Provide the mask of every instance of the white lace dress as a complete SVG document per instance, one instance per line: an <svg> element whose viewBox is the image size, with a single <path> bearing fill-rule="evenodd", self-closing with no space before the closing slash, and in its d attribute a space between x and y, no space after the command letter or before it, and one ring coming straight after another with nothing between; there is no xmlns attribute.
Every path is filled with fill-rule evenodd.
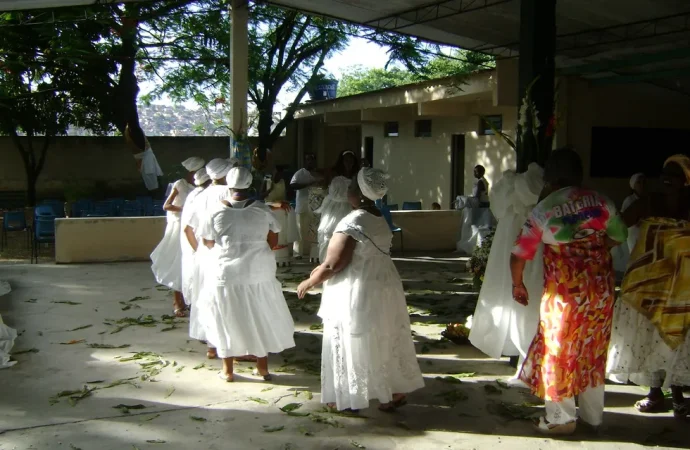
<svg viewBox="0 0 690 450"><path fill-rule="evenodd" d="M209 249L202 243L200 234L202 225L211 214L211 213L217 209L221 201L227 198L230 192L226 185L211 185L197 195L194 200L193 207L189 213L189 217L185 217L186 222L194 231L199 245L197 251L194 256L194 262L195 266L193 275L195 278L191 286L192 290L192 297L191 302L193 306L190 311L189 330L189 334L191 338L203 341L206 340L205 329L201 320L201 311L204 305L198 300L202 294L205 273L204 268L205 262L210 253Z"/></svg>
<svg viewBox="0 0 690 450"><path fill-rule="evenodd" d="M539 319L540 300L543 290L543 261L540 250L534 260L527 263L524 274L524 283L528 290L530 301L527 307L515 302L512 295L512 280L509 261L512 248L528 215L537 203L543 184L543 171L537 164L532 164L526 173L520 174L510 171L505 172L501 180L496 184L491 192L491 210L499 221L492 244L483 282L473 320L469 337L471 344L494 359L503 356L518 356L522 362L536 333Z"/></svg>
<svg viewBox="0 0 690 450"><path fill-rule="evenodd" d="M402 282L393 262L388 253L391 245L392 235L384 218L375 216L362 210L351 211L337 226L334 233L344 233L356 240L356 244L352 260L346 268L325 283L319 314L324 323L321 378L322 403L336 403L339 410L367 408L370 400L376 399L383 403L391 402L393 393L408 393L423 387L424 382L416 357Z"/></svg>
<svg viewBox="0 0 690 450"><path fill-rule="evenodd" d="M174 290L180 292L182 291L182 252L180 244L180 227L181 213L168 211L167 214L167 223L165 233L163 238L159 244L154 250L150 256L152 263L152 271L157 282ZM186 181L181 179L175 182L173 187L178 193L172 203L174 206L183 207L188 195L194 187Z"/></svg>
<svg viewBox="0 0 690 450"><path fill-rule="evenodd" d="M351 183L351 179L343 176L335 176L329 185L328 194L324 199L319 209L314 212L320 216L318 231L319 257L321 261L325 261L326 252L330 238L339 222L352 211L352 207L349 202L347 196L348 189Z"/></svg>
<svg viewBox="0 0 690 450"><path fill-rule="evenodd" d="M281 284L276 278L276 259L266 240L269 230L278 234L280 227L269 207L262 203L232 202L232 207L221 205L201 227L201 237L216 242L205 263L204 287L198 302L200 306L200 320L203 325L208 343L215 347L220 358L252 355L262 357L294 347L294 323L283 294Z"/></svg>

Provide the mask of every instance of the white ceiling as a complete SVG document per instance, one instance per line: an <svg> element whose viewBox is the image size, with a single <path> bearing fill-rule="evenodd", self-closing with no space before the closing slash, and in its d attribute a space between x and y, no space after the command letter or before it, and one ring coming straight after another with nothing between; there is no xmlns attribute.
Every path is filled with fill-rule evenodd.
<svg viewBox="0 0 690 450"><path fill-rule="evenodd" d="M48 8L83 5L86 5L98 3L134 1L135 0L56 0L0 0L0 11L15 10L22 10Z"/></svg>

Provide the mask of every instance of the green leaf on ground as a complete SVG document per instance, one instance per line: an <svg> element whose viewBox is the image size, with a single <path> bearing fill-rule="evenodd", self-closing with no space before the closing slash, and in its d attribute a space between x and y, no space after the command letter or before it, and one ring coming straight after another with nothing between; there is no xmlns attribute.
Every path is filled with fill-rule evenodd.
<svg viewBox="0 0 690 450"><path fill-rule="evenodd" d="M30 300L26 300L23 302L30 303L37 303L37 299L28 299Z"/></svg>
<svg viewBox="0 0 690 450"><path fill-rule="evenodd" d="M156 444L163 444L167 442L165 440L161 440L157 439L155 440L146 440L147 443Z"/></svg>
<svg viewBox="0 0 690 450"><path fill-rule="evenodd" d="M198 370L203 368L207 366L206 365L205 363L202 363L198 365L194 367L193 366L193 370Z"/></svg>
<svg viewBox="0 0 690 450"><path fill-rule="evenodd" d="M202 422L206 422L207 420L206 418L197 416L190 416L190 419L194 421Z"/></svg>
<svg viewBox="0 0 690 450"><path fill-rule="evenodd" d="M31 349L21 350L15 351L10 354L13 356L29 353L38 353L39 351L38 349L34 348L29 348Z"/></svg>
<svg viewBox="0 0 690 450"><path fill-rule="evenodd" d="M461 391L456 389L448 391L445 391L436 395L438 397L442 397L448 406L453 407L457 404L461 402L465 401L469 399L468 395Z"/></svg>
<svg viewBox="0 0 690 450"><path fill-rule="evenodd" d="M93 326L92 324L88 324L88 325L81 326L73 329L67 330L67 331L71 332L85 329L89 328Z"/></svg>
<svg viewBox="0 0 690 450"><path fill-rule="evenodd" d="M284 430L285 427L283 426L265 426L264 424L263 429L263 431L269 433L276 432Z"/></svg>
<svg viewBox="0 0 690 450"><path fill-rule="evenodd" d="M118 349L127 348L131 346L128 344L116 345L104 344L94 343L90 343L86 345L91 348L102 349Z"/></svg>
<svg viewBox="0 0 690 450"><path fill-rule="evenodd" d="M365 449L367 448L363 445L353 440L350 440L350 445L353 447L360 449Z"/></svg>
<svg viewBox="0 0 690 450"><path fill-rule="evenodd" d="M180 373L181 371L185 369L186 366L183 365L179 367L175 370L176 373Z"/></svg>
<svg viewBox="0 0 690 450"><path fill-rule="evenodd" d="M130 410L139 410L144 409L147 407L146 406L142 404L128 405L122 404L120 404L112 407L115 409L119 409L122 413L127 414L129 414Z"/></svg>
<svg viewBox="0 0 690 450"><path fill-rule="evenodd" d="M504 389L510 389L510 385L505 381L500 379L496 379L495 381L498 386Z"/></svg>
<svg viewBox="0 0 690 450"><path fill-rule="evenodd" d="M286 413L288 416L299 417L306 417L310 415L312 413L306 412L294 411L290 411Z"/></svg>
<svg viewBox="0 0 690 450"><path fill-rule="evenodd" d="M77 339L73 340L72 340L65 342L61 342L60 345L72 345L86 342L86 340L84 339L75 340Z"/></svg>
<svg viewBox="0 0 690 450"><path fill-rule="evenodd" d="M268 404L269 402L261 398L255 397L248 397L248 400L261 404Z"/></svg>
<svg viewBox="0 0 690 450"><path fill-rule="evenodd" d="M319 324L314 324L310 325L309 329L313 331L318 330L323 330L323 324L321 323Z"/></svg>
<svg viewBox="0 0 690 450"><path fill-rule="evenodd" d="M443 377L439 376L440 377L436 377L436 380L452 384L461 384L462 382L461 380L455 377L451 376L447 376Z"/></svg>
<svg viewBox="0 0 690 450"><path fill-rule="evenodd" d="M70 444L70 449L73 450L82 450L81 448L74 446L76 445Z"/></svg>
<svg viewBox="0 0 690 450"><path fill-rule="evenodd" d="M82 303L70 301L51 301L51 303L58 304L65 304L73 306L75 305L79 305Z"/></svg>
<svg viewBox="0 0 690 450"><path fill-rule="evenodd" d="M493 385L484 385L484 390L486 394L493 395L501 395L502 393L501 389L498 388Z"/></svg>
<svg viewBox="0 0 690 450"><path fill-rule="evenodd" d="M150 299L150 296L138 296L133 298L129 300L127 301L129 302L135 302Z"/></svg>
<svg viewBox="0 0 690 450"><path fill-rule="evenodd" d="M171 331L175 329L175 328L174 324L173 326L165 328L160 330L162 332L166 332Z"/></svg>
<svg viewBox="0 0 690 450"><path fill-rule="evenodd" d="M274 387L270 386L271 387L267 387L261 390L261 392L265 392L270 391L274 389Z"/></svg>
<svg viewBox="0 0 690 450"><path fill-rule="evenodd" d="M95 380L93 381L88 381L85 383L90 384L100 384L105 382L105 380Z"/></svg>
<svg viewBox="0 0 690 450"><path fill-rule="evenodd" d="M144 351L146 352L137 352L133 353L133 356L128 357L120 359L120 362L127 362L145 359L153 359L151 358L157 359L162 358L162 355L152 352Z"/></svg>
<svg viewBox="0 0 690 450"><path fill-rule="evenodd" d="M155 414L155 415L144 418L140 421L143 423L144 422L148 422L153 420L161 416L160 414Z"/></svg>
<svg viewBox="0 0 690 450"><path fill-rule="evenodd" d="M473 372L471 373L457 373L450 371L451 372L446 372L447 374L452 376L456 378L470 378L475 376L477 374Z"/></svg>
<svg viewBox="0 0 690 450"><path fill-rule="evenodd" d="M291 412L296 410L300 408L302 405L302 403L290 403L280 408L280 410L287 413L287 412Z"/></svg>
<svg viewBox="0 0 690 450"><path fill-rule="evenodd" d="M311 414L310 419L315 422L318 423L329 425L336 428L342 428L343 426L337 421L331 417L327 417L319 414Z"/></svg>
<svg viewBox="0 0 690 450"><path fill-rule="evenodd" d="M137 377L131 377L133 378L120 379L112 382L106 386L98 389L107 389L123 385L130 385L136 388L140 388L139 387L134 381Z"/></svg>
<svg viewBox="0 0 690 450"><path fill-rule="evenodd" d="M175 392L175 388L174 386L170 386L166 392L166 394L164 398L168 398Z"/></svg>
<svg viewBox="0 0 690 450"><path fill-rule="evenodd" d="M315 435L306 428L302 426L301 425L298 429L299 432L303 435L308 437L312 437Z"/></svg>

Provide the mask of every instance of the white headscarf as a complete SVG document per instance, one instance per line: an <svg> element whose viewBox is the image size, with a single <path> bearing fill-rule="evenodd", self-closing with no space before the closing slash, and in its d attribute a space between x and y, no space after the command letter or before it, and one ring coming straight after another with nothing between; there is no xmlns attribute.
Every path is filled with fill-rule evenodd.
<svg viewBox="0 0 690 450"><path fill-rule="evenodd" d="M640 178L644 178L645 175L642 173L637 173L633 175L630 180L630 185L631 189L635 190L635 186L640 179Z"/></svg>
<svg viewBox="0 0 690 450"><path fill-rule="evenodd" d="M230 162L226 159L221 158L217 158L212 160L206 165L206 169L209 176L214 180L219 180L225 177L228 173L231 168Z"/></svg>
<svg viewBox="0 0 690 450"><path fill-rule="evenodd" d="M240 162L238 158L233 157L229 157L231 158L228 158L229 164L230 162L231 167L236 167L238 166Z"/></svg>
<svg viewBox="0 0 690 450"><path fill-rule="evenodd" d="M205 163L203 159L199 157L190 157L181 163L186 170L190 172L194 172L204 167Z"/></svg>
<svg viewBox="0 0 690 450"><path fill-rule="evenodd" d="M228 189L246 189L250 187L253 181L252 173L247 169L243 167L233 167L229 172L226 178Z"/></svg>
<svg viewBox="0 0 690 450"><path fill-rule="evenodd" d="M387 182L386 180L390 177L387 173L379 169L369 168L367 167L360 170L357 176L357 181L361 191L364 196L373 201L375 201L384 197L388 190Z"/></svg>
<svg viewBox="0 0 690 450"><path fill-rule="evenodd" d="M206 168L202 167L195 172L194 177L194 183L197 187L202 185L211 179L206 170Z"/></svg>

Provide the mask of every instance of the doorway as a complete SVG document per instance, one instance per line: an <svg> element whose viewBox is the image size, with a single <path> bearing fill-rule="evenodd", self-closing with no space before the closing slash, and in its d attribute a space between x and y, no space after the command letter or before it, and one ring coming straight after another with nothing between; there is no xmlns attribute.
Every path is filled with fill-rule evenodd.
<svg viewBox="0 0 690 450"><path fill-rule="evenodd" d="M374 160L373 162L374 142L374 138L370 136L369 137L365 137L364 142L364 156L372 167L373 167Z"/></svg>
<svg viewBox="0 0 690 450"><path fill-rule="evenodd" d="M451 167L452 171L451 180L451 204L453 203L458 195L464 195L464 188L465 178L464 174L465 164L465 134L452 135L451 152Z"/></svg>

